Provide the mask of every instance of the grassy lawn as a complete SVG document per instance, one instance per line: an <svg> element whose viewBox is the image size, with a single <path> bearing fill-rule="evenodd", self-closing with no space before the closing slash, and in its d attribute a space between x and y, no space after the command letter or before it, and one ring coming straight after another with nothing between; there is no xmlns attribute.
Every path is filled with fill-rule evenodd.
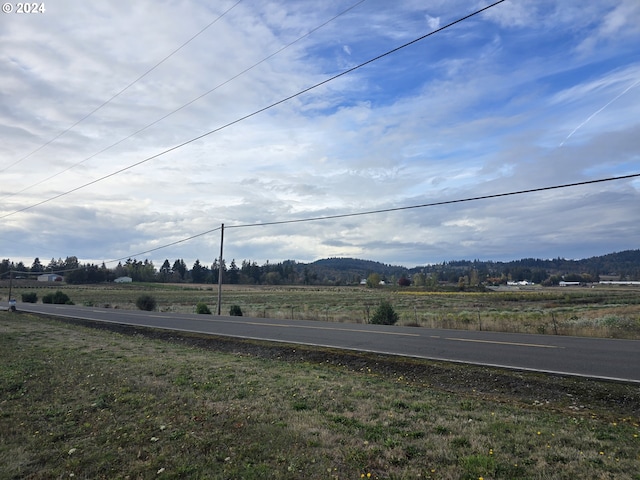
<svg viewBox="0 0 640 480"><path fill-rule="evenodd" d="M629 410L622 404L575 403L567 393L550 402L541 390L539 398L494 395L453 385L435 385L423 376L395 374L371 358L354 365L332 360L318 361L252 355L249 350L222 351L186 343L102 330L29 315L0 312L0 479L106 478L335 479L377 478L382 479L565 479L588 478L640 479L640 430L637 405ZM441 378L456 376L469 367L443 367ZM544 381L542 376L518 377L523 381ZM638 386L623 387L638 396ZM426 368L427 363L415 364L413 370Z"/></svg>

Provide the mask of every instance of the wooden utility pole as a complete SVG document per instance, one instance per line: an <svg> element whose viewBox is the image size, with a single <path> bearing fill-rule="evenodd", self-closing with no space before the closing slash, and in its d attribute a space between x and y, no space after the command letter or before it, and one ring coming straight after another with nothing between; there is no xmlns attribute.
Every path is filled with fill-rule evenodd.
<svg viewBox="0 0 640 480"><path fill-rule="evenodd" d="M10 270L9 273L9 310L13 312L16 311L16 304L15 299L12 298L12 270Z"/></svg>
<svg viewBox="0 0 640 480"><path fill-rule="evenodd" d="M219 266L218 289L217 314L217 315L221 315L222 292L223 270L223 251L224 229L224 223L222 223L221 226L220 254L219 259Z"/></svg>

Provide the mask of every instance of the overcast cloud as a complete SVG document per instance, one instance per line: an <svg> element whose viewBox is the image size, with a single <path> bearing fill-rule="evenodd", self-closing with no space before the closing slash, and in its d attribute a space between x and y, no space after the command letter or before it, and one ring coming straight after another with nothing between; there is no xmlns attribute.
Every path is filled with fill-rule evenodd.
<svg viewBox="0 0 640 480"><path fill-rule="evenodd" d="M640 4L635 0L566 1L536 0L508 1L335 80L235 124L240 119L490 4L485 2L352 0L104 1L61 0L44 3L45 13L0 15L0 257L30 262L74 255L84 262L100 262L136 255L216 228L346 214L447 201L640 173ZM347 256L411 266L457 259L581 258L640 247L640 179L636 178L514 196L320 221L225 229L225 258L261 262ZM210 264L219 252L220 231L139 256L160 265L165 258ZM215 129L221 130L131 168L127 168ZM117 94L173 52L165 61L117 96Z"/></svg>

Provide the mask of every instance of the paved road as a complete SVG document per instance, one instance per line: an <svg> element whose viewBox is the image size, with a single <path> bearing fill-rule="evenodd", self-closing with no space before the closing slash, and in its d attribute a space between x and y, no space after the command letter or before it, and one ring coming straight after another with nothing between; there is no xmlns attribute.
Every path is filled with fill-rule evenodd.
<svg viewBox="0 0 640 480"><path fill-rule="evenodd" d="M18 303L17 308L22 311L114 323L289 343L322 346L353 350L510 368L636 382L640 383L640 341L505 333L430 329L410 327L352 324L291 320L132 311L85 307Z"/></svg>

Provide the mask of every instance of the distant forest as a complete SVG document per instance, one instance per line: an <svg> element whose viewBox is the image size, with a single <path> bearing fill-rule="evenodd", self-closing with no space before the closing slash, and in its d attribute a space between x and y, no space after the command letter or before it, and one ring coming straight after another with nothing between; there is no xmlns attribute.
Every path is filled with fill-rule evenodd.
<svg viewBox="0 0 640 480"><path fill-rule="evenodd" d="M547 260L530 258L506 262L471 260L459 260L411 268L389 265L373 261L350 258L328 258L309 263L302 263L291 260L275 263L267 262L261 265L254 261L244 260L238 264L235 260L222 264L223 283L230 284L287 285L358 285L364 282L371 286L378 286L382 284L433 288L443 285L454 285L460 288L504 284L509 281L526 281L538 284L553 285L563 281L589 283L604 280L640 280L640 250L630 250L579 260L570 260L559 258ZM81 263L75 255L64 259L52 260L45 265L36 257L30 266L4 259L0 263L0 279L6 279L12 271L12 278L31 278L44 273L55 273L63 277L66 283L77 284L111 282L117 278L127 276L139 282L188 283L217 283L220 270L220 266L217 260L210 264L204 264L197 260L189 267L182 259L166 260L158 267L148 260L129 259L113 268L89 263Z"/></svg>

